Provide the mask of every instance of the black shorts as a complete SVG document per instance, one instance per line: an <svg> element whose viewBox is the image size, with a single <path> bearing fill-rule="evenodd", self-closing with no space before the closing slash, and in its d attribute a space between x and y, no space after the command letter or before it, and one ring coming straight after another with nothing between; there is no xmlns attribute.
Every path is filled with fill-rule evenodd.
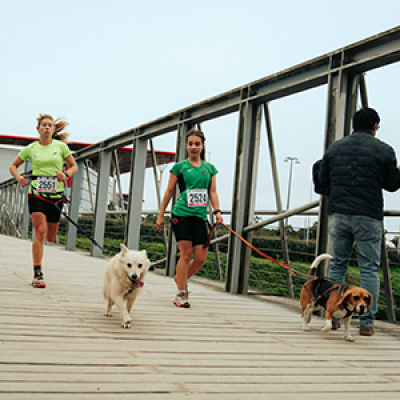
<svg viewBox="0 0 400 400"><path fill-rule="evenodd" d="M174 232L177 242L182 240L191 241L193 246L202 244L204 245L208 241L208 236L207 221L194 216L185 217L172 215L171 219L173 232Z"/></svg>
<svg viewBox="0 0 400 400"><path fill-rule="evenodd" d="M29 196L28 201L29 213L31 214L35 212L39 212L43 213L46 217L47 222L54 223L58 223L60 220L61 210L63 203L63 201L56 205L46 200L39 197L33 196Z"/></svg>

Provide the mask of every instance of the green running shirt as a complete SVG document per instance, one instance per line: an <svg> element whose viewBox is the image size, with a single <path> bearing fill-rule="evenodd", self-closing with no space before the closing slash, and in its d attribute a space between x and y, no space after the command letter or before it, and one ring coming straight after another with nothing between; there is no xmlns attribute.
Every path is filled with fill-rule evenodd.
<svg viewBox="0 0 400 400"><path fill-rule="evenodd" d="M194 216L207 221L208 209L208 194L212 176L216 175L219 172L213 164L203 161L200 167L194 167L188 160L184 160L175 164L170 171L179 178L178 179L179 188L181 193L173 208L172 213L177 216Z"/></svg>
<svg viewBox="0 0 400 400"><path fill-rule="evenodd" d="M68 157L71 153L71 152L67 145L62 141L53 139L50 145L44 146L37 141L32 143L20 151L19 156L23 161L30 159L32 166L32 172L34 176L55 176L57 171L63 171L64 159ZM62 181L57 181L57 192L63 192L64 185ZM32 193L32 187L36 190L36 181L33 180L29 192Z"/></svg>

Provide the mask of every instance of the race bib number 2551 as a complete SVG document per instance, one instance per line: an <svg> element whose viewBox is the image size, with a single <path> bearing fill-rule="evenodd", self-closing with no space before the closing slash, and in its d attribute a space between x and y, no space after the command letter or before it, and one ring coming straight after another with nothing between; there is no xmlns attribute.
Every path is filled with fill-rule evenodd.
<svg viewBox="0 0 400 400"><path fill-rule="evenodd" d="M188 207L206 207L208 203L208 194L206 189L191 189L193 190L188 190L187 193Z"/></svg>
<svg viewBox="0 0 400 400"><path fill-rule="evenodd" d="M56 193L57 191L57 178L55 177L37 177L37 182L36 191L39 193Z"/></svg>

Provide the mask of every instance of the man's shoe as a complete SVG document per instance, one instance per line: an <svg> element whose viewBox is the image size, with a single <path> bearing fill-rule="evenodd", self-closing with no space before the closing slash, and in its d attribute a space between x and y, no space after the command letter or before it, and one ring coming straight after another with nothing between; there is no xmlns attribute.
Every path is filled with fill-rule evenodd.
<svg viewBox="0 0 400 400"><path fill-rule="evenodd" d="M189 308L190 306L190 304L188 300L188 296L187 292L183 292L185 293L178 293L176 294L176 298L173 303L178 307L183 308Z"/></svg>
<svg viewBox="0 0 400 400"><path fill-rule="evenodd" d="M360 327L360 335L363 336L372 336L374 333L374 329L372 328L364 327Z"/></svg>
<svg viewBox="0 0 400 400"><path fill-rule="evenodd" d="M45 288L46 286L46 285L43 278L43 275L40 271L39 274L38 272L32 282L32 286L36 288Z"/></svg>
<svg viewBox="0 0 400 400"><path fill-rule="evenodd" d="M336 323L332 323L332 328L330 329L335 330L336 330L340 328L341 324L340 326L340 322Z"/></svg>

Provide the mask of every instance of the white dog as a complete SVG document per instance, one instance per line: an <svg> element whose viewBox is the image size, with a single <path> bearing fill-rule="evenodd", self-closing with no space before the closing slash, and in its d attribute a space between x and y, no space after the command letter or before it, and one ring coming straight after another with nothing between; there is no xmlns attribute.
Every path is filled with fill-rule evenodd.
<svg viewBox="0 0 400 400"><path fill-rule="evenodd" d="M111 311L112 306L115 304L123 317L123 322L120 327L126 328L130 328L132 320L129 314L136 299L141 290L144 285L144 279L150 265L146 250L140 251L131 251L123 244L120 245L121 252L115 255L109 262L106 268L103 290L105 300L108 302L105 313L106 316L112 316Z"/></svg>

